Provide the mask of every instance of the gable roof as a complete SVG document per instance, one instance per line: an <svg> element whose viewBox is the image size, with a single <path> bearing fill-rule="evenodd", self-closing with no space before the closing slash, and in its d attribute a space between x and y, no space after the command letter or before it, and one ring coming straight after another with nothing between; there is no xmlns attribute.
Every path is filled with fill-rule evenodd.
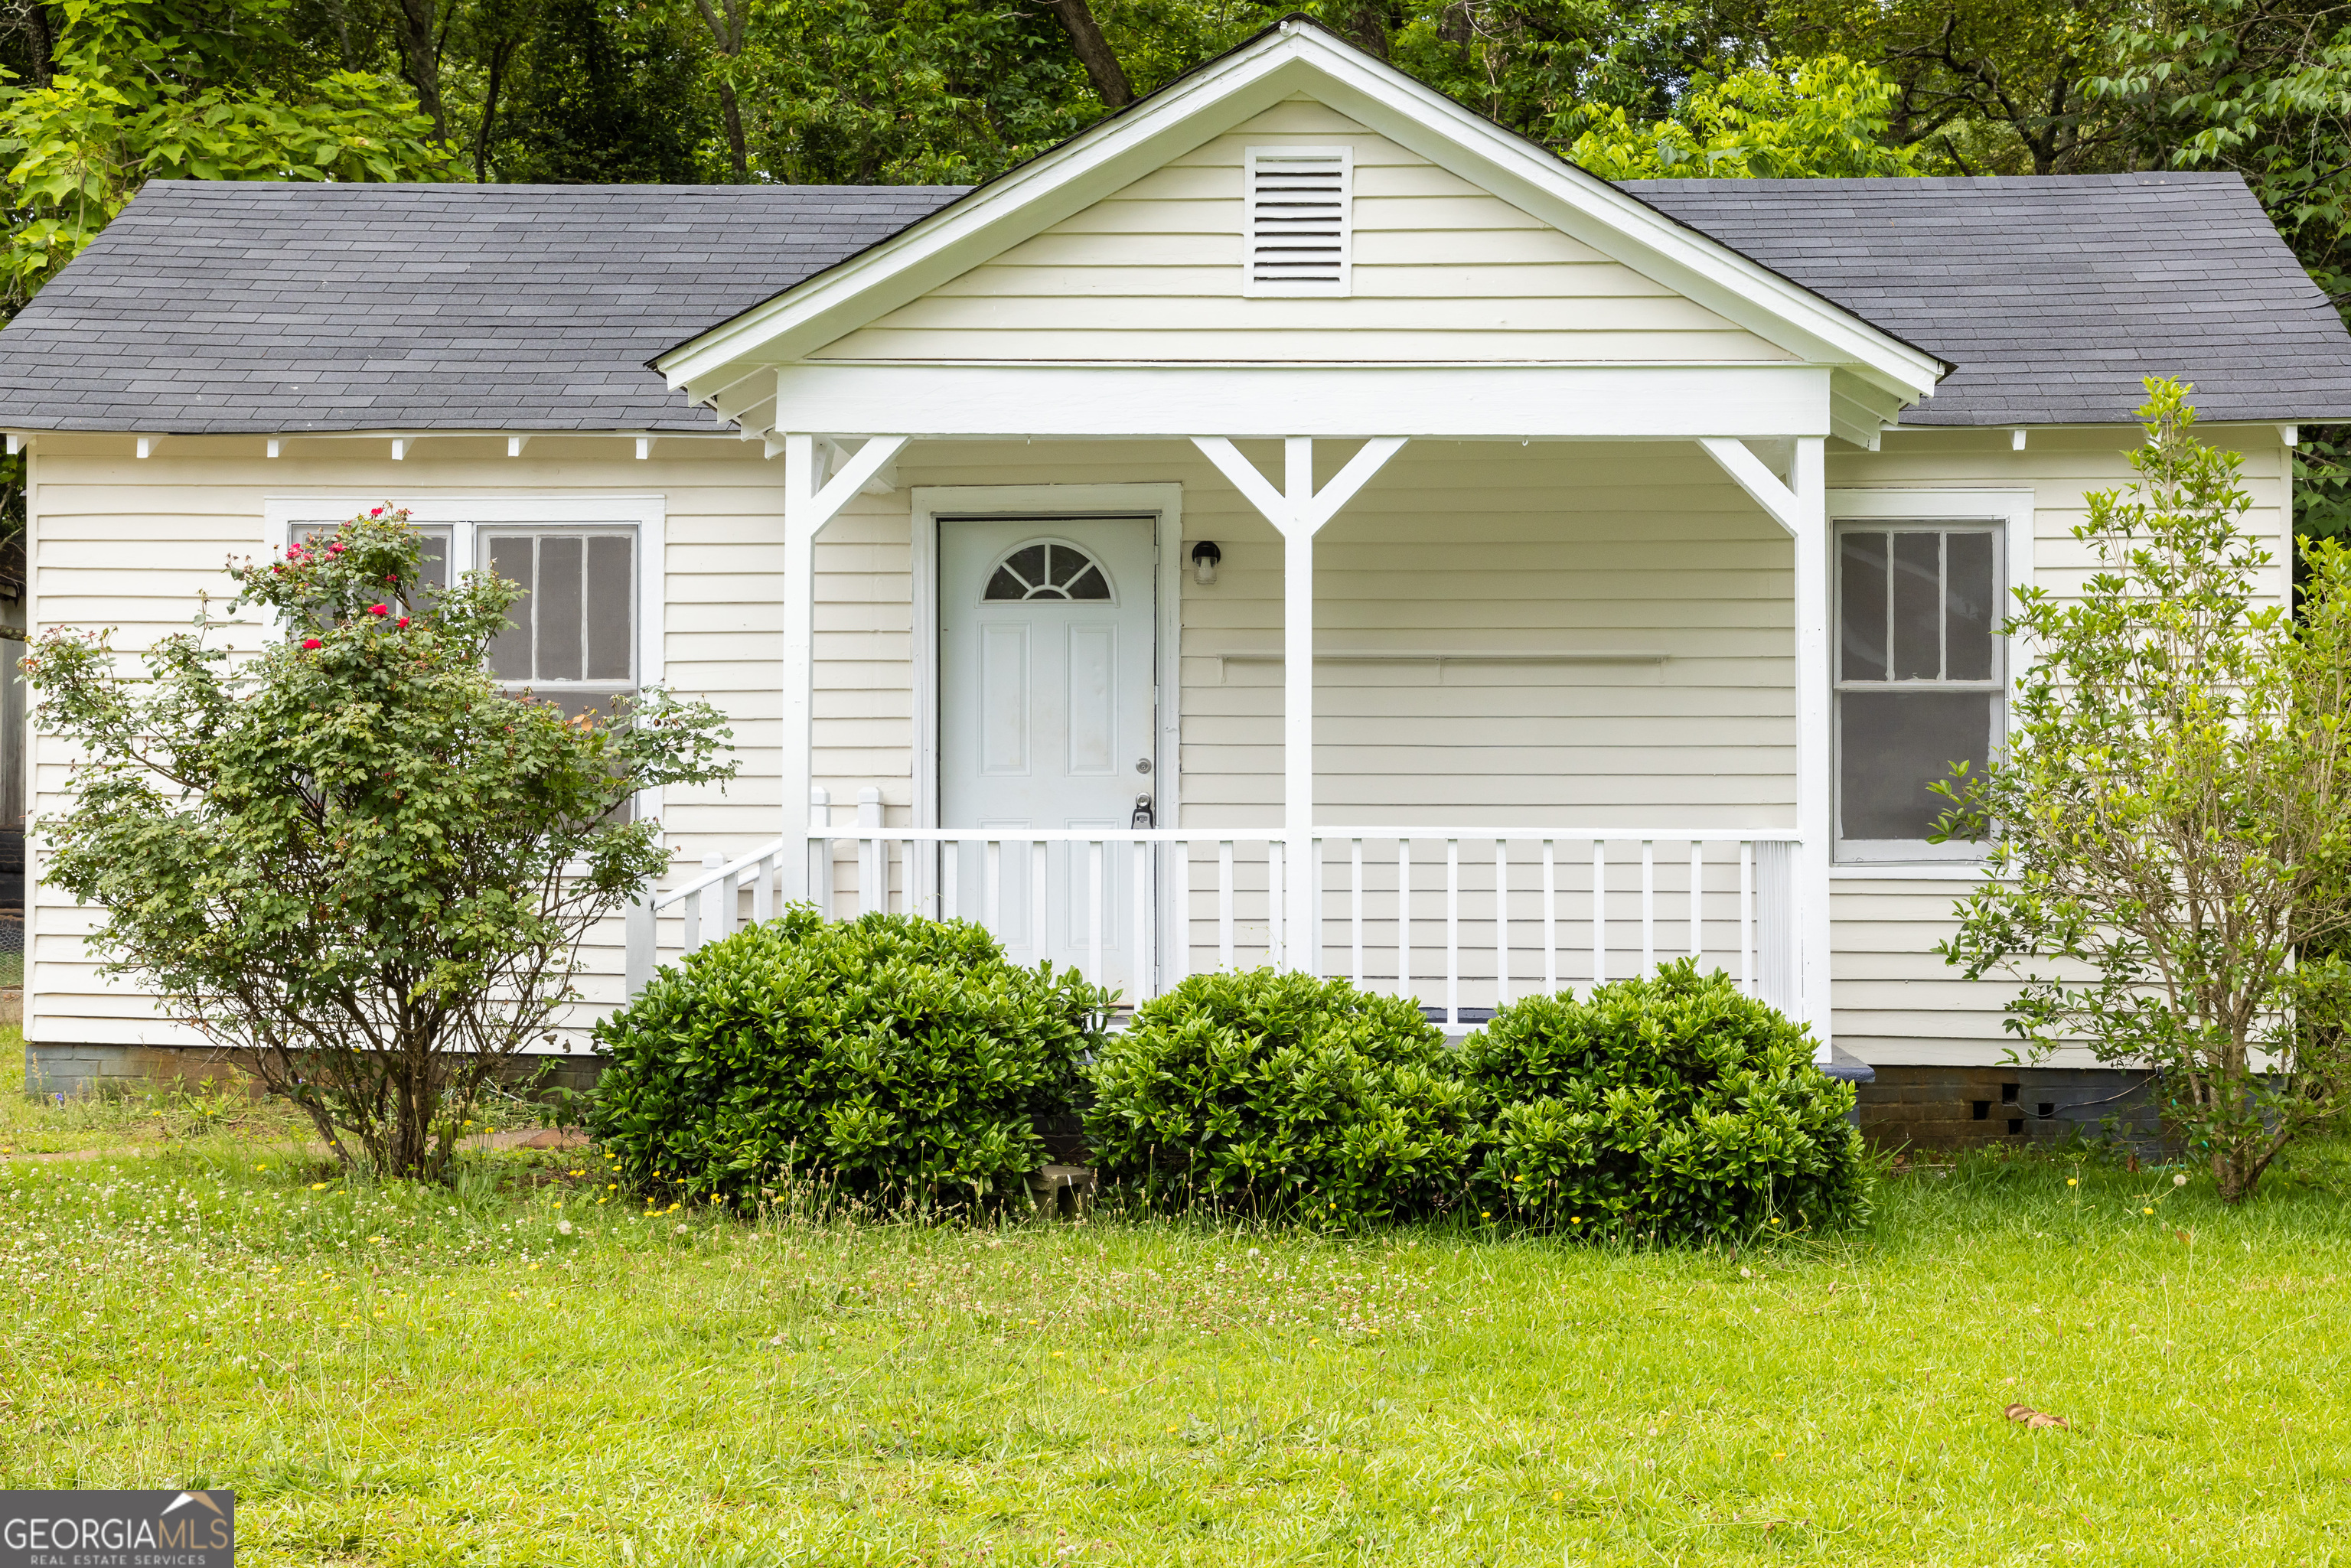
<svg viewBox="0 0 2351 1568"><path fill-rule="evenodd" d="M987 261L1290 97L1309 97L1807 362L1834 366L1874 389L1865 400L1888 412L1931 393L1947 364L1734 249L1664 214L1515 132L1504 129L1296 14L850 260L680 344L653 361L673 385L755 433L773 424L775 371Z"/></svg>
<svg viewBox="0 0 2351 1568"><path fill-rule="evenodd" d="M2192 382L2205 420L2351 420L2351 334L2237 174L2178 172L2086 176L1805 181L1658 181L1626 183L1625 190L1956 364L1933 398L1903 414L1905 425L1984 425L2129 422L2145 397L2141 379L2159 373Z"/></svg>
<svg viewBox="0 0 2351 1568"><path fill-rule="evenodd" d="M960 193L957 187L722 187L340 184L155 181L0 334L0 426L197 434L430 430L705 432L716 427L644 367L659 350L900 230Z"/></svg>
<svg viewBox="0 0 2351 1568"><path fill-rule="evenodd" d="M900 232L963 193L944 187L408 186L155 182L0 334L0 428L203 434L453 430L706 432L716 428L644 365L659 351ZM2351 422L2351 338L2235 175L2166 174L1949 180L1646 182L1627 192L1958 366L1931 400L1904 413L1905 424L2127 423L2143 397L2142 373L2190 379L2206 420Z"/></svg>

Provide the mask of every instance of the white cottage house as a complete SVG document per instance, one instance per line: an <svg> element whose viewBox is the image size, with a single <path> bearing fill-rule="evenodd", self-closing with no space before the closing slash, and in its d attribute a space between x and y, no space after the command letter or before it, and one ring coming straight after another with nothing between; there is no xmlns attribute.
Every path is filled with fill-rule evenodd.
<svg viewBox="0 0 2351 1568"><path fill-rule="evenodd" d="M727 710L745 771L736 786L650 800L674 847L673 874L595 953L589 991L607 1006L663 956L794 897L982 918L1020 956L1072 963L1137 998L1201 967L1275 962L1407 992L1458 1028L1504 1000L1698 954L1811 1024L1887 1134L1934 1139L2016 1135L2093 1113L2094 1074L2001 1070L2001 988L1961 981L1933 951L1978 868L1963 848L1928 843L1928 779L2000 746L2013 663L1996 629L2010 589L2077 580L2085 492L2124 482L2144 374L2193 381L2210 438L2242 453L2255 528L2283 560L2296 423L2351 420L2351 340L2237 178L2220 175L1606 184L1296 18L978 189L152 185L0 336L0 426L30 454L27 610L33 625L119 626L123 646L178 627L225 561L387 502L432 528L450 570L490 565L532 590L498 673L569 701L660 681ZM191 1037L93 974L89 915L39 883L28 894L27 1037L35 1074L55 1085L156 1068ZM56 804L63 758L35 737L33 810Z"/></svg>

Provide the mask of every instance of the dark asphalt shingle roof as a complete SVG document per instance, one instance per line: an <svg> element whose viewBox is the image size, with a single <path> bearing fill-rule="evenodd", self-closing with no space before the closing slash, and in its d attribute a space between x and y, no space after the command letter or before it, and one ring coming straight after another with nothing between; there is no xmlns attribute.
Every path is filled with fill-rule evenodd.
<svg viewBox="0 0 2351 1568"><path fill-rule="evenodd" d="M2166 373L2194 383L2203 419L2351 420L2351 335L2236 174L2164 172L2096 176L1817 181L1655 181L1626 183L1626 191L1956 366L1931 398L1901 416L1903 424L2022 424L2125 422L2143 400L2142 377Z"/></svg>
<svg viewBox="0 0 2351 1568"><path fill-rule="evenodd" d="M925 216L957 193L935 187L726 187L320 184L157 181L147 185L114 223L0 334L0 426L191 434L414 429L705 431L714 423L645 367L647 359Z"/></svg>
<svg viewBox="0 0 2351 1568"><path fill-rule="evenodd" d="M187 434L436 429L695 431L713 426L644 365L648 359L934 212L957 192L935 187L387 186L155 182L0 335L0 427ZM2351 339L2234 175L2162 174L1995 180L1637 183L1628 190L1958 368L1934 398L1904 416L1908 423L2125 423L2149 372L2192 379L2207 419L2351 420Z"/></svg>

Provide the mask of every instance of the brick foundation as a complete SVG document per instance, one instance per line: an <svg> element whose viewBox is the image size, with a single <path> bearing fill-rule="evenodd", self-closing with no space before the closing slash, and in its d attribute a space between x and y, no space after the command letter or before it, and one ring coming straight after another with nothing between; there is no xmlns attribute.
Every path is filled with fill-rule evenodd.
<svg viewBox="0 0 2351 1568"><path fill-rule="evenodd" d="M1858 1121L1866 1137L1883 1148L1949 1153L1994 1144L2060 1143L2075 1136L2116 1138L2149 1153L2160 1145L2161 1136L2151 1084L2145 1072L2116 1069L1877 1066L1874 1082L1859 1088Z"/></svg>

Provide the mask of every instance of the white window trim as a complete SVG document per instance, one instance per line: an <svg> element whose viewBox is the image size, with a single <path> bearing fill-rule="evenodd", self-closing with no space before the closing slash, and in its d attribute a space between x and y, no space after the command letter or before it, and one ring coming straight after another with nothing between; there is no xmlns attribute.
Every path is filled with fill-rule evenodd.
<svg viewBox="0 0 2351 1568"><path fill-rule="evenodd" d="M475 528L534 524L550 526L633 526L637 531L636 685L641 688L664 683L666 499L659 494L559 494L486 497L440 494L321 493L264 497L265 538L273 556L282 558L297 524L345 520L378 507L407 512L413 524L452 528L448 564L452 581L476 566ZM640 817L660 817L664 791L657 788L639 792L636 804Z"/></svg>
<svg viewBox="0 0 2351 1568"><path fill-rule="evenodd" d="M1855 524L1924 525L1937 523L1993 525L2001 619L2013 612L2015 590L2032 586L2035 549L2033 491L2015 488L1832 488L1825 495L1832 547L1844 526ZM1967 844L1937 845L1902 841L1850 841L1834 840L1832 876L1841 878L1925 873L1937 877L1980 877L1984 850ZM1829 603L1832 675L1829 773L1834 789L1842 779L1841 723L1837 722L1834 686L1841 597L1833 585ZM1996 654L2005 682L2001 712L2003 730L2012 712L2022 670L2013 643L1996 637Z"/></svg>
<svg viewBox="0 0 2351 1568"><path fill-rule="evenodd" d="M1347 145L1311 146L1270 145L1246 147L1243 166L1242 211L1242 295L1249 298L1344 298L1352 296L1353 220L1353 147ZM1255 234L1252 212L1259 160L1303 157L1335 158L1340 168L1340 277L1335 284L1320 281L1282 284L1259 281L1255 277L1254 257Z"/></svg>
<svg viewBox="0 0 2351 1568"><path fill-rule="evenodd" d="M912 490L911 542L914 709L915 725L912 820L915 827L938 827L940 763L938 648L939 602L938 519L1002 517L1049 523L1053 517L1155 517L1155 725L1152 751L1155 810L1159 824L1172 827L1181 822L1181 598L1185 578L1182 485L1175 483L916 486ZM1170 973L1181 918L1176 878L1163 878L1159 902L1161 973Z"/></svg>

